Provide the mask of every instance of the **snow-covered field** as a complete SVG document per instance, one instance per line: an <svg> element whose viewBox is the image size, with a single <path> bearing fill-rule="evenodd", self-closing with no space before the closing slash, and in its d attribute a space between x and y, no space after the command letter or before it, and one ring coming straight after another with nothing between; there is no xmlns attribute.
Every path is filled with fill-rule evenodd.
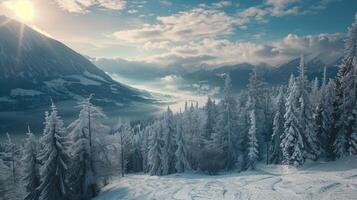
<svg viewBox="0 0 357 200"><path fill-rule="evenodd" d="M239 173L232 173L213 176L191 173L177 174L159 177L140 174L129 175L124 178L119 178L114 180L102 190L101 194L94 200L144 200L148 199L167 200L171 199L178 200L215 199L213 200L228 199L277 200L293 200L297 199L301 200L314 199L339 199L344 200L353 199L357 199L357 156L356 156L333 162L314 162L308 163L299 169L285 166L271 166L259 165L257 170Z"/></svg>

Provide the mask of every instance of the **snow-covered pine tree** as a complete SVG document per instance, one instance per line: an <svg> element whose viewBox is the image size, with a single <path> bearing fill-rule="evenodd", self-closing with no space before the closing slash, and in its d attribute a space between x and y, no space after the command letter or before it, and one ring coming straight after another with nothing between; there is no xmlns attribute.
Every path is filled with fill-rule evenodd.
<svg viewBox="0 0 357 200"><path fill-rule="evenodd" d="M206 127L207 117L206 112L202 109L198 108L197 104L196 103L196 107L193 112L192 125L193 139L191 145L192 145L190 149L191 149L193 158L195 162L194 161L194 166L199 167L200 157L203 155L200 155L205 146L209 143L209 141L206 137Z"/></svg>
<svg viewBox="0 0 357 200"><path fill-rule="evenodd" d="M268 91L265 87L263 82L260 77L256 68L253 73L250 75L248 87L248 96L249 96L247 104L247 108L249 113L254 109L256 119L257 137L258 142L259 146L258 149L258 153L260 160L267 152L268 142L271 132L268 127L269 116L268 103L270 101Z"/></svg>
<svg viewBox="0 0 357 200"><path fill-rule="evenodd" d="M130 155L128 165L128 169L129 169L134 172L139 172L143 170L143 167L142 162L143 158L141 146L142 141L141 133L143 129L142 125L139 121L139 123L134 125L132 129L132 136L129 145L130 143Z"/></svg>
<svg viewBox="0 0 357 200"><path fill-rule="evenodd" d="M354 125L353 127L351 135L350 133L349 146L348 153L351 155L356 155L357 153L357 123L356 121ZM356 102L353 112L353 114L355 118L355 120L357 120L357 104Z"/></svg>
<svg viewBox="0 0 357 200"><path fill-rule="evenodd" d="M180 173L185 172L185 171L190 169L190 165L187 159L187 149L183 136L183 124L182 113L179 113L177 117L176 126L176 132L175 136L177 148L175 152L176 159L175 168L178 173Z"/></svg>
<svg viewBox="0 0 357 200"><path fill-rule="evenodd" d="M276 102L277 100L276 111L274 116L273 127L273 131L270 148L271 153L270 154L270 163L278 164L281 163L282 159L282 154L280 145L281 141L281 138L284 132L284 124L285 104L285 99L284 90L281 86L279 89L279 93Z"/></svg>
<svg viewBox="0 0 357 200"><path fill-rule="evenodd" d="M156 120L152 126L152 131L149 138L149 143L148 160L148 164L150 167L150 171L149 169L150 175L161 175L161 156L160 137L162 129L162 124L161 120Z"/></svg>
<svg viewBox="0 0 357 200"><path fill-rule="evenodd" d="M175 148L176 144L175 143L175 139L176 127L174 119L173 114L170 108L168 107L166 112L164 113L163 120L163 130L162 134L163 138L163 144L161 152L161 170L163 175L168 175L166 174L174 173L175 169L175 153L176 149Z"/></svg>
<svg viewBox="0 0 357 200"><path fill-rule="evenodd" d="M8 200L18 199L22 199L23 194L22 187L21 183L19 179L20 170L19 155L20 151L16 144L12 142L11 136L7 133L7 138L0 148L0 195L1 199Z"/></svg>
<svg viewBox="0 0 357 200"><path fill-rule="evenodd" d="M322 97L321 99L323 108L322 117L322 123L323 129L322 127L323 132L322 134L325 140L324 142L320 142L322 145L323 153L325 154L325 158L328 160L333 160L334 158L334 143L335 139L334 128L334 103L336 95L335 92L336 85L334 80L331 79L327 84L323 84L322 91Z"/></svg>
<svg viewBox="0 0 357 200"><path fill-rule="evenodd" d="M152 127L150 126L146 126L141 132L141 138L142 142L141 143L141 147L142 161L143 171L144 173L148 173L149 171L148 159L148 155L149 147L148 149L149 141L149 136L152 131Z"/></svg>
<svg viewBox="0 0 357 200"><path fill-rule="evenodd" d="M318 144L320 151L319 156L325 157L325 149L323 145L326 143L326 137L323 124L323 116L324 108L322 104L323 103L319 103L315 109L314 112L313 116L314 124L314 128L315 134L317 138Z"/></svg>
<svg viewBox="0 0 357 200"><path fill-rule="evenodd" d="M40 144L41 148L38 154L38 159L41 165L39 170L40 174L40 179L41 183L37 190L40 192L39 200L62 200L68 198L68 194L69 190L66 180L66 176L68 171L69 157L68 152L69 141L64 124L58 113L56 106L52 102L51 112L46 112L45 122L45 126L43 134L40 140Z"/></svg>
<svg viewBox="0 0 357 200"><path fill-rule="evenodd" d="M274 111L273 101L272 103L274 92L274 88L269 89L265 87L264 88L264 94L263 113L263 123L264 121L263 128L263 135L264 141L265 143L263 147L265 146L265 150L266 164L269 164L270 154L270 143L273 132Z"/></svg>
<svg viewBox="0 0 357 200"><path fill-rule="evenodd" d="M37 156L38 149L37 148L37 141L34 135L31 131L29 127L28 128L28 132L26 133L27 137L24 144L22 157L21 161L22 165L22 179L23 183L25 186L25 196L24 200L37 200L39 196L38 191L36 190L39 185L40 185Z"/></svg>
<svg viewBox="0 0 357 200"><path fill-rule="evenodd" d="M204 108L205 109L206 117L205 138L206 140L210 140L211 138L211 136L214 131L214 127L216 122L217 110L215 102L209 97L206 104Z"/></svg>
<svg viewBox="0 0 357 200"><path fill-rule="evenodd" d="M0 199L6 200L10 200L11 198L7 196L8 194L8 188L7 190L8 185L11 185L11 183L8 183L8 179L11 179L9 175L11 174L10 171L11 171L9 167L7 165L6 166L4 162L0 157Z"/></svg>
<svg viewBox="0 0 357 200"><path fill-rule="evenodd" d="M341 113L339 117L339 123L341 123L337 133L335 144L335 152L337 157L343 157L349 154L357 151L357 146L354 145L357 144L357 141L353 130L356 125L356 116L353 112L356 105L357 91L357 79L356 75L357 67L357 13L356 16L355 21L349 29L347 38L345 46L345 55L342 64L340 68L339 75L340 90L341 94L339 97L341 102L339 110Z"/></svg>
<svg viewBox="0 0 357 200"><path fill-rule="evenodd" d="M238 98L238 130L239 134L237 140L237 146L238 146L237 150L238 154L237 161L237 168L240 170L244 170L246 167L246 160L248 141L249 120L249 115L247 105L248 93L243 91L244 92L241 92Z"/></svg>
<svg viewBox="0 0 357 200"><path fill-rule="evenodd" d="M120 120L117 126L115 135L117 135L119 148L118 148L119 168L120 173L123 178L125 174L127 169L129 153L130 155L132 148L132 146L133 130L130 125L129 122Z"/></svg>
<svg viewBox="0 0 357 200"><path fill-rule="evenodd" d="M192 104L190 108L187 103L186 101L185 104L185 110L182 115L182 119L183 121L182 125L185 143L187 146L187 159L189 162L191 167L195 169L198 167L194 165L195 163L193 156L194 158L194 150L192 149L193 145L194 137L194 126L195 126L193 122L194 114L194 109Z"/></svg>
<svg viewBox="0 0 357 200"><path fill-rule="evenodd" d="M19 153L19 149L17 147L15 143L13 143L11 137L9 133L6 133L6 137L7 137L5 144L4 143L5 150L2 154L2 157L3 161L9 165L11 169L11 177L13 181L14 185L17 181L18 176L17 171L17 162L16 158Z"/></svg>
<svg viewBox="0 0 357 200"><path fill-rule="evenodd" d="M247 165L249 169L254 169L257 161L258 159L258 143L257 136L256 119L255 110L252 110L250 113L250 127L248 133L248 141L249 139L248 146L248 165Z"/></svg>
<svg viewBox="0 0 357 200"><path fill-rule="evenodd" d="M310 98L311 106L314 112L316 110L318 105L320 102L321 95L320 92L319 82L317 76L312 82L311 87Z"/></svg>
<svg viewBox="0 0 357 200"><path fill-rule="evenodd" d="M102 125L100 124L100 120L104 119L105 115L99 107L94 106L91 102L93 94L89 96L89 97L79 102L78 106L80 110L78 118L69 125L67 129L71 140L71 154L70 177L71 187L76 191L78 196L75 198L82 199L87 199L91 197L95 196L97 188L96 184L97 178L95 163L95 158L96 148L98 148L98 140L97 136L102 130Z"/></svg>
<svg viewBox="0 0 357 200"><path fill-rule="evenodd" d="M335 160L337 158L343 157L346 153L347 152L346 145L346 137L345 139L346 134L341 131L346 129L342 129L344 123L341 121L342 113L341 107L342 103L343 97L341 81L341 70L337 73L337 78L335 82L335 96L333 104L333 125L331 131L331 137L328 144L333 146L332 151L330 151L331 160Z"/></svg>
<svg viewBox="0 0 357 200"><path fill-rule="evenodd" d="M198 167L198 158L200 149L204 142L205 129L204 124L206 120L204 116L205 114L203 110L198 108L197 102L195 107L193 103L191 103L190 107L185 109L185 111L183 114L183 130L185 143L187 147L187 160L189 161L190 165L193 169L197 169Z"/></svg>
<svg viewBox="0 0 357 200"><path fill-rule="evenodd" d="M285 121L284 126L284 132L281 138L281 142L280 146L282 150L283 158L282 164L285 164L298 166L304 163L305 160L303 152L304 148L303 138L302 137L299 126L298 113L295 106L297 97L298 96L297 91L298 89L295 80L293 76L291 76L289 81L287 94L288 94L285 105L286 111L284 117Z"/></svg>
<svg viewBox="0 0 357 200"><path fill-rule="evenodd" d="M305 74L305 64L304 57L302 54L299 67L299 76L297 80L297 91L298 107L297 112L298 110L297 117L300 131L303 141L304 145L303 152L303 157L311 159L317 159L320 152L316 134L315 135L313 116L312 110L313 111L311 103L309 98L307 78Z"/></svg>
<svg viewBox="0 0 357 200"><path fill-rule="evenodd" d="M237 153L236 149L238 134L238 122L237 118L238 116L237 103L233 95L232 86L231 80L229 75L226 75L224 92L224 96L219 106L218 107L219 111L218 115L217 122L214 128L213 141L215 147L223 152L224 158L225 168L230 169L234 167L236 163L237 157Z"/></svg>

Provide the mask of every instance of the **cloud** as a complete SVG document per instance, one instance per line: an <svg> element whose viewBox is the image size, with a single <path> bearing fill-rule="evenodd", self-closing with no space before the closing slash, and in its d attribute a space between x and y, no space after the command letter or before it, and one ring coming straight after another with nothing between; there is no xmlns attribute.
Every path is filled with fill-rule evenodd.
<svg viewBox="0 0 357 200"><path fill-rule="evenodd" d="M267 9L271 12L272 17L273 16L282 16L290 14L297 14L298 12L298 6L294 5L294 3L301 3L301 0L267 0L266 3L266 5L272 6Z"/></svg>
<svg viewBox="0 0 357 200"><path fill-rule="evenodd" d="M258 5L239 10L236 15L238 17L236 21L240 21L241 28L245 28L248 24L253 22L264 23L268 22L272 17L283 17L289 15L297 15L316 14L320 10L326 9L329 4L340 1L342 0L304 0L306 1L300 0L265 0L263 3Z"/></svg>
<svg viewBox="0 0 357 200"><path fill-rule="evenodd" d="M289 34L282 40L273 44L274 48L271 50L280 54L283 54L288 57L293 57L298 55L302 53L307 54L311 54L316 56L319 55L325 55L325 62L329 62L334 60L341 56L344 48L344 35L336 33L338 34L329 34L309 35L304 37L300 37L294 34Z"/></svg>
<svg viewBox="0 0 357 200"><path fill-rule="evenodd" d="M267 20L267 16L270 14L268 10L257 7L250 7L246 9L239 13L238 14L239 19L241 23L239 24L243 25L246 24L252 20L250 19L255 19L256 21L263 22Z"/></svg>
<svg viewBox="0 0 357 200"><path fill-rule="evenodd" d="M150 42L146 42L143 47L144 47L145 50L163 49L166 49L170 47L170 42L168 41L153 42L149 41Z"/></svg>
<svg viewBox="0 0 357 200"><path fill-rule="evenodd" d="M213 7L218 8L222 8L232 6L232 2L230 1L219 1L221 2L213 3L212 5Z"/></svg>
<svg viewBox="0 0 357 200"><path fill-rule="evenodd" d="M160 0L159 3L165 6L172 6L173 3L171 1L167 0Z"/></svg>
<svg viewBox="0 0 357 200"><path fill-rule="evenodd" d="M330 55L331 59L339 56L343 43L341 34L326 34L306 36L301 36L290 34L280 40L261 43L254 43L264 41L264 31L256 33L250 33L255 42L243 42L230 37L242 29L247 29L251 23L268 23L270 19L291 15L297 15L308 14L312 10L325 9L327 5L338 0L263 0L260 4L246 8L242 7L237 8L234 1L216 1L210 4L200 4L193 8L164 16L157 16L155 21L144 24L133 26L129 29L123 29L106 34L108 40L115 38L117 43L123 44L135 48L139 51L137 59L150 65L167 66L177 66L189 68L196 67L215 67L223 65L247 62L252 64L265 63L272 65L277 65L297 57L302 53L315 55L322 54ZM108 2L114 2L113 0L63 0L61 2L73 9L73 12L87 12L93 7L99 7L109 9ZM138 8L146 3L146 1L126 1L122 0L117 2L126 2L119 9L123 9L129 2L127 13L132 14L140 10L139 17L156 16L152 11L141 13L142 9ZM227 10L230 5L238 11ZM166 0L162 0L161 3L170 2ZM144 69L143 65L139 66ZM64 2L72 2L67 4Z"/></svg>
<svg viewBox="0 0 357 200"><path fill-rule="evenodd" d="M123 10L126 6L127 3L126 0L55 0L55 3L62 9L69 12L74 13L87 13L91 7L95 7L95 6L103 9L112 10Z"/></svg>
<svg viewBox="0 0 357 200"><path fill-rule="evenodd" d="M128 10L129 15L130 14L133 14L138 13L138 10L134 9L132 9Z"/></svg>
<svg viewBox="0 0 357 200"><path fill-rule="evenodd" d="M178 79L180 78L176 75L169 74L171 75L167 75L165 76L160 78L162 81L167 82L173 82Z"/></svg>
<svg viewBox="0 0 357 200"><path fill-rule="evenodd" d="M293 34L288 34L287 36L280 40L263 44L257 44L250 42L243 42L237 41L233 42L223 39L205 39L201 41L195 42L173 47L166 53L149 57L146 61L168 65L179 65L186 68L195 67L215 67L225 65L244 63L256 64L265 63L275 66L283 63L300 56L303 53L312 57L319 56L327 63L334 61L342 55L344 36L340 34L330 34L310 35L301 37Z"/></svg>
<svg viewBox="0 0 357 200"><path fill-rule="evenodd" d="M307 14L312 8L311 6L302 11L306 2L299 0L264 0L262 4L242 9L240 9L235 15L229 14L219 8L221 8L233 5L231 1L221 1L207 5L208 4L200 4L196 7L189 10L166 16L160 16L156 17L156 23L148 24L144 24L140 27L133 29L116 31L112 35L119 40L131 43L142 44L146 44L146 49L152 49L151 47L162 49L162 41L173 43L193 41L209 38L213 38L226 37L235 33L237 28L246 29L249 24L254 22L263 23L267 23L271 17L281 17L287 15L292 15ZM315 6L319 5L325 7L330 3L340 0L318 0Z"/></svg>
<svg viewBox="0 0 357 200"><path fill-rule="evenodd" d="M238 22L233 17L229 16L223 12L216 10L200 8L195 8L191 10L180 12L174 15L157 17L157 24L144 24L142 27L135 29L113 32L114 37L120 40L135 43L157 42L166 41L176 42L194 40L209 37L214 37L222 35L229 35L233 33L234 27Z"/></svg>
<svg viewBox="0 0 357 200"><path fill-rule="evenodd" d="M329 5L330 4L337 2L343 1L341 0L321 0L319 1L314 2L304 11L300 13L303 14L314 14L318 13L318 11L326 9Z"/></svg>
<svg viewBox="0 0 357 200"><path fill-rule="evenodd" d="M214 3L208 4L202 3L198 5L198 7L208 9L220 9L231 6L233 5L231 1L223 0L224 1L219 1Z"/></svg>

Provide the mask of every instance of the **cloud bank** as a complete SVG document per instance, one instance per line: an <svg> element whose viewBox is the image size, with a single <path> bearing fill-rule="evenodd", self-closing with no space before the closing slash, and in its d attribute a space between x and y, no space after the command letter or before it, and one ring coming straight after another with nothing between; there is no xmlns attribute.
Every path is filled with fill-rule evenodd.
<svg viewBox="0 0 357 200"><path fill-rule="evenodd" d="M93 7L98 7L103 9L112 10L122 10L127 7L126 6L127 4L126 0L55 0L55 3L62 9L69 12L74 13L85 13L89 12L89 9Z"/></svg>

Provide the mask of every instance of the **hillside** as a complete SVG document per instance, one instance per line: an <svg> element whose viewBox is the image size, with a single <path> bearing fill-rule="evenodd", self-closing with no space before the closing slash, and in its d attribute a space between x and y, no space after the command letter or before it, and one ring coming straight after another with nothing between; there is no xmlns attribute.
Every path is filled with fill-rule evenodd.
<svg viewBox="0 0 357 200"><path fill-rule="evenodd" d="M154 101L149 93L128 86L117 82L83 56L68 47L62 43L46 36L21 23L6 17L0 16L0 118L0 133L13 130L20 131L18 127L20 121L25 131L26 123L32 126L42 126L43 111L47 109L50 104L51 98L63 110L62 114L75 116L76 109L73 109L77 101L87 97L91 94L95 94L93 101L95 104L102 107L111 114L110 112L124 110L128 111L132 105L151 105ZM65 113L66 110L72 113ZM22 117L26 119L19 119Z"/></svg>

